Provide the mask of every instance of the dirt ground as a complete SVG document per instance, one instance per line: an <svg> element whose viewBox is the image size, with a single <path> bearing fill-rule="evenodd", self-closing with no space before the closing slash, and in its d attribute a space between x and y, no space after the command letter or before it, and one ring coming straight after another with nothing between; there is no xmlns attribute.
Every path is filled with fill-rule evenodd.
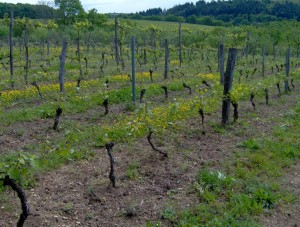
<svg viewBox="0 0 300 227"><path fill-rule="evenodd" d="M268 227L276 226L281 227L295 227L300 226L300 164L299 162L293 166L286 171L286 175L281 179L282 181L281 186L291 192L297 198L295 202L292 204L277 207L269 216L262 217L261 220L264 225Z"/></svg>
<svg viewBox="0 0 300 227"><path fill-rule="evenodd" d="M168 152L169 156L165 158L152 150L145 138L141 138L133 142L116 144L113 150L115 161L116 188L110 187L108 175L110 167L107 153L105 149L95 149L96 155L93 159L67 164L56 170L40 174L37 186L25 192L32 212L24 224L29 227L54 226L145 226L148 221L160 221L169 227L173 224L162 219L161 211L169 207L176 207L180 209L193 206L199 202L195 194L191 192L191 186L199 169L205 165L220 168L222 162L231 156L233 152L238 150L236 144L248 138L269 135L273 126L280 123L275 120L290 108L294 106L299 96L293 95L279 98L274 95L270 106L266 106L261 99L257 104L257 109L255 113L248 101L240 104L240 121L245 124L239 123L229 129L224 133L218 133L215 127L219 122L219 113L215 113L206 117L206 135L202 134L200 127L200 119L192 119L182 124L182 129L178 131L170 131L164 135L165 138L153 136L154 143L162 150ZM52 136L45 133L45 122L39 121L35 127L20 136L17 130L27 127L26 122L13 125L6 130L7 134L2 135L1 150L6 151L15 146L22 146L22 135L25 142L32 143L36 136L37 142L44 136ZM287 207L282 206L275 208L269 215L261 216L261 224L267 226L300 226L300 199ZM5 192L7 197L4 204L0 204L0 227L6 227L15 226L20 213L18 197L10 191ZM286 170L286 174L281 180L282 186L293 193L296 197L300 197L300 164L298 163ZM135 179L129 179L125 173L133 162L137 167L137 174ZM279 101L284 98L287 102ZM15 141L13 145L11 141Z"/></svg>

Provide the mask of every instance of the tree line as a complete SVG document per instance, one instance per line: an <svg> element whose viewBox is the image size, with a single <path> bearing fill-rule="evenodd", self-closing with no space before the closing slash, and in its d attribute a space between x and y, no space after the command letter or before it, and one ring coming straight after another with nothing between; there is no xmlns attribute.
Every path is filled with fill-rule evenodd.
<svg viewBox="0 0 300 227"><path fill-rule="evenodd" d="M227 1L221 0L208 2L201 0L194 4L193 2L176 5L169 9L153 8L128 16L129 18L138 19L159 20L183 22L198 24L223 26L238 25L249 25L254 23L258 23L283 20L287 19L300 21L300 4L296 1L287 0L283 1L273 0L233 0Z"/></svg>
<svg viewBox="0 0 300 227"><path fill-rule="evenodd" d="M0 16L1 20L3 18L13 10L14 12L14 16L17 17L21 18L25 17L33 19L53 19L56 15L56 10L53 8L49 6L45 5L39 5L23 4L19 3L15 4L9 3L0 3Z"/></svg>
<svg viewBox="0 0 300 227"><path fill-rule="evenodd" d="M4 3L0 3L0 19L4 19L8 17L12 10L15 18L43 19L50 19L62 25L70 25L74 24L79 21L85 21L87 20L94 25L98 26L102 24L106 21L106 16L98 13L96 9L92 9L87 12L84 10L80 0L54 0L53 7L45 2L41 1L38 5L25 4L17 3L19 4Z"/></svg>

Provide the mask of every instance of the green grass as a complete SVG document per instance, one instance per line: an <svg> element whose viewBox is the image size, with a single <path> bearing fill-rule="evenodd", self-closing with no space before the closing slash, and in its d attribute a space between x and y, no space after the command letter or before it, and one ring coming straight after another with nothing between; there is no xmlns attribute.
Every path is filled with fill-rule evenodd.
<svg viewBox="0 0 300 227"><path fill-rule="evenodd" d="M246 140L238 144L238 147L243 149L236 152L234 158L226 162L223 166L223 172L208 168L200 169L193 185L194 192L198 195L200 203L197 206L179 211L173 212L174 208L163 210L163 216L174 226L252 226L260 226L257 217L266 211L271 210L283 203L292 202L294 198L285 188L281 188L278 183L278 178L284 174L285 168L290 166L300 159L300 101L295 108L277 120L280 122L285 122L284 127L280 126L276 126L273 131L273 136L262 138L254 138Z"/></svg>
<svg viewBox="0 0 300 227"><path fill-rule="evenodd" d="M138 178L138 170L139 166L137 162L133 161L130 163L129 163L127 168L125 172L125 176L129 179L134 180Z"/></svg>
<svg viewBox="0 0 300 227"><path fill-rule="evenodd" d="M99 91L92 94L82 91L76 92L75 89L68 92L62 96L55 97L56 101L49 101L42 104L38 106L30 107L25 107L18 109L8 110L4 112L0 115L0 119L2 123L8 125L17 122L29 121L33 120L49 118L53 118L55 114L55 109L60 106L63 110L64 114L81 113L101 105L106 96L109 100L109 105L115 104L126 103L131 103L131 86L126 85L126 87L109 91ZM149 98L164 94L163 93L163 89L161 89L162 84L167 84L170 91L184 91L182 84L184 80L177 79L172 81L171 81L145 85L144 88L147 88L145 98ZM189 78L188 81L193 84L199 84L202 82L197 78ZM139 88L137 91L137 99L139 94Z"/></svg>

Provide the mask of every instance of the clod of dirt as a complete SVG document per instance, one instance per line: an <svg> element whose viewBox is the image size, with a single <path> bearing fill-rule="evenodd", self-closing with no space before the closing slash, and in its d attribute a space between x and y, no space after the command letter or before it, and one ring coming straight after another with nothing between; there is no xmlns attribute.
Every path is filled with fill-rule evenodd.
<svg viewBox="0 0 300 227"><path fill-rule="evenodd" d="M136 206L132 205L128 205L125 209L125 216L131 218L137 215L137 210Z"/></svg>

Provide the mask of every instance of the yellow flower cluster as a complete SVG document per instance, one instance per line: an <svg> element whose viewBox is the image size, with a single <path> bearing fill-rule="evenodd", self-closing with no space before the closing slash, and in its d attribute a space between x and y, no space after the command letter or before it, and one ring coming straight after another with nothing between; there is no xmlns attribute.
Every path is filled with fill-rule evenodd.
<svg viewBox="0 0 300 227"><path fill-rule="evenodd" d="M37 93L37 89L33 86L29 86L24 89L14 90L3 91L1 96L1 100L4 102L9 103L15 100L27 98L35 96ZM56 91L59 92L60 87L61 86L57 83L53 84L43 84L39 85L40 90L42 94L43 95L52 92ZM83 88L87 88L94 85L98 85L99 84L99 80L90 80L88 81L84 81L79 85ZM66 82L64 85L65 90L70 90L75 88L77 84L77 82Z"/></svg>
<svg viewBox="0 0 300 227"><path fill-rule="evenodd" d="M196 117L199 115L198 111L200 107L199 104L199 100L197 98L193 98L187 99L181 98L176 100L174 100L166 105L166 104L156 107L152 108L148 108L147 104L142 104L135 112L135 114L120 118L112 124L108 125L103 125L102 128L106 133L102 139L106 141L112 140L117 138L126 140L130 138L138 137L144 135L147 131L149 126L152 129L159 131L163 131L168 128L177 129L179 126L178 122L187 119L191 117ZM215 110L219 104L219 98L212 96L207 94L207 97L202 101L206 105L201 107L207 113Z"/></svg>
<svg viewBox="0 0 300 227"><path fill-rule="evenodd" d="M131 75L129 74L125 74L121 75L115 75L110 77L106 77L110 80L108 81L115 82L119 82L130 81L131 77ZM142 72L140 73L136 73L135 76L136 80L140 80L149 79L150 81L150 73L148 72ZM152 76L154 78L158 76L156 73L153 73Z"/></svg>
<svg viewBox="0 0 300 227"><path fill-rule="evenodd" d="M130 75L128 74L124 74L120 75L115 75L110 77L106 77L110 80L108 81L114 82L118 82L129 81L130 79Z"/></svg>
<svg viewBox="0 0 300 227"><path fill-rule="evenodd" d="M178 60L171 60L170 63L171 66L180 66L180 61Z"/></svg>
<svg viewBox="0 0 300 227"><path fill-rule="evenodd" d="M220 79L220 75L218 74L214 74L210 73L208 74L198 74L195 76L199 77L204 80L209 80L218 82Z"/></svg>
<svg viewBox="0 0 300 227"><path fill-rule="evenodd" d="M249 96L249 87L245 84L234 84L234 85L229 94L229 96L232 102L234 103L238 103L239 101L247 96Z"/></svg>

